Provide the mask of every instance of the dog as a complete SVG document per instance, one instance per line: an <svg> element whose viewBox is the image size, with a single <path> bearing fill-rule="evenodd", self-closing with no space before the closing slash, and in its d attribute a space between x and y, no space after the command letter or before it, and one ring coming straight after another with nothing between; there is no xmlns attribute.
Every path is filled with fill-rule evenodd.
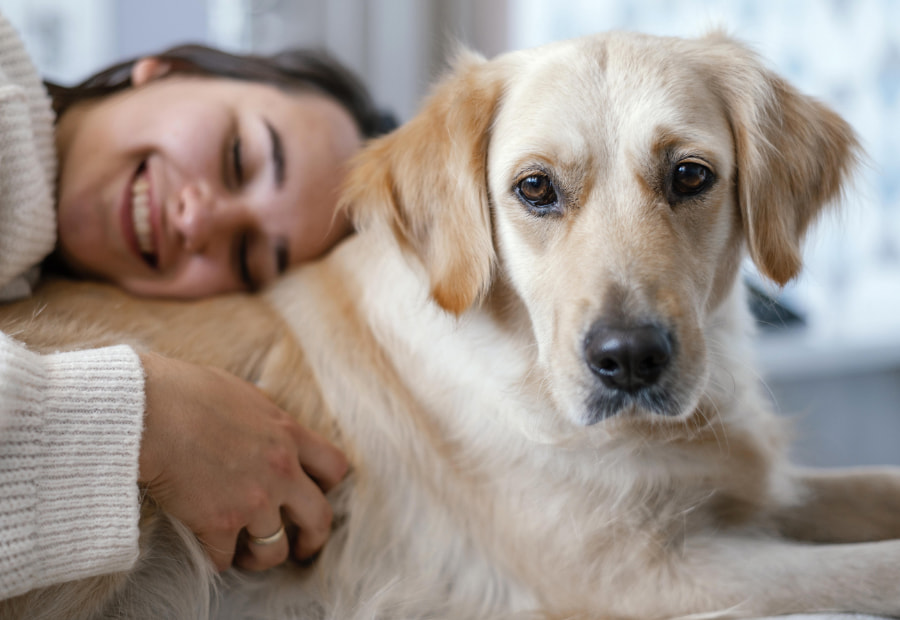
<svg viewBox="0 0 900 620"><path fill-rule="evenodd" d="M354 471L330 496L336 517L332 538L312 565L288 565L257 575L226 574L217 586L199 545L184 528L145 500L140 562L133 572L33 592L0 606L3 617L136 617L343 618L609 618L752 617L822 610L900 615L900 472L891 468L816 472L791 465L786 456L789 431L763 395L752 362L752 325L738 271L747 252L763 275L782 285L799 274L804 234L849 183L860 153L853 131L838 115L773 74L748 48L719 32L694 40L607 33L485 59L464 51L412 121L367 146L355 161L342 196L359 230L322 260L293 270L259 296L236 295L190 303L136 300L101 284L56 282L45 285L32 300L4 308L0 326L39 350L126 342L200 363L214 364L254 381L299 420L343 447Z"/></svg>

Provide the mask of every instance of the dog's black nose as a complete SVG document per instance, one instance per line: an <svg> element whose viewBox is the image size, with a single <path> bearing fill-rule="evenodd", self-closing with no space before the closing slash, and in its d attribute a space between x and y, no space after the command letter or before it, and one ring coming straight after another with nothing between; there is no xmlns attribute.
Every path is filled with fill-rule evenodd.
<svg viewBox="0 0 900 620"><path fill-rule="evenodd" d="M667 331L657 326L648 325L626 328L613 327L598 323L593 326L587 336L584 347L585 359L592 372L609 388L633 394L641 389L655 384L671 361L672 351L671 337Z"/></svg>

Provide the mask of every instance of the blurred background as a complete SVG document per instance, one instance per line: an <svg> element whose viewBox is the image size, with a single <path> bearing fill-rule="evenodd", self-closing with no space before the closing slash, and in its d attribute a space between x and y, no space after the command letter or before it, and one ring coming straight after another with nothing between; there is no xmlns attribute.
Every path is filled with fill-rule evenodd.
<svg viewBox="0 0 900 620"><path fill-rule="evenodd" d="M814 465L900 464L900 0L730 0L677 3L666 0L153 0L0 0L0 9L18 27L45 77L70 84L117 60L153 52L181 42L202 42L234 51L272 52L287 46L324 47L359 74L381 104L403 121L414 113L430 82L443 68L457 41L491 56L501 52L608 29L638 30L662 35L695 36L720 27L755 48L775 69L808 93L826 101L856 127L869 157L841 212L819 226L808 243L806 275L782 291L758 279L748 264L747 279L795 314L799 321L773 316L763 319L758 353L763 376L780 412L794 419L798 428L797 460Z"/></svg>

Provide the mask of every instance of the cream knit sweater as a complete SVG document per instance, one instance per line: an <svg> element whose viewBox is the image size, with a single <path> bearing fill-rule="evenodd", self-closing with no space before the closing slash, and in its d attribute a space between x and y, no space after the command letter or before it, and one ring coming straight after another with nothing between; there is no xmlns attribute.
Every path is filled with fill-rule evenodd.
<svg viewBox="0 0 900 620"><path fill-rule="evenodd" d="M144 409L143 372L134 350L124 346L78 352L36 355L8 335L0 333L0 600L38 587L130 568L137 558L139 503L137 484L138 456ZM15 31L0 14L0 302L29 294L35 267L52 249L55 241L55 219L52 195L55 176L52 111L42 84Z"/></svg>

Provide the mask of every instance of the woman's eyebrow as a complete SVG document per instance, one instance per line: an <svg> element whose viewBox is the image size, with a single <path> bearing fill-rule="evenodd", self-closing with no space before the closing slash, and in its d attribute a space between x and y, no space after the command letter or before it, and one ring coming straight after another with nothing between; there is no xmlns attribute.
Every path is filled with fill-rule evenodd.
<svg viewBox="0 0 900 620"><path fill-rule="evenodd" d="M274 165L274 171L276 187L279 189L283 188L285 177L285 165L283 143L279 133L268 120L263 119L270 137L271 149L271 154Z"/></svg>

